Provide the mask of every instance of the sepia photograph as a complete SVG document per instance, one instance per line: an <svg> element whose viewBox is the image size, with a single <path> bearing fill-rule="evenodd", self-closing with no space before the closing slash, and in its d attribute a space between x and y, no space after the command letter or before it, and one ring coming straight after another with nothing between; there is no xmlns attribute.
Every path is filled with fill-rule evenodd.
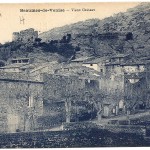
<svg viewBox="0 0 150 150"><path fill-rule="evenodd" d="M96 2L56 3L0 3L0 148L81 148L116 147L150 147L150 2L138 2Z"/></svg>

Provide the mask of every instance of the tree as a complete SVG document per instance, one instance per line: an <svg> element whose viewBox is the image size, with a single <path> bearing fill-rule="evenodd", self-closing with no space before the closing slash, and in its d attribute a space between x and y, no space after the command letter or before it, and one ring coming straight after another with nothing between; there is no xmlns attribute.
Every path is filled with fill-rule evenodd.
<svg viewBox="0 0 150 150"><path fill-rule="evenodd" d="M37 46L38 45L40 44L42 39L40 38L35 38L35 42Z"/></svg>
<svg viewBox="0 0 150 150"><path fill-rule="evenodd" d="M5 66L5 62L1 60L0 61L0 67L1 67Z"/></svg>
<svg viewBox="0 0 150 150"><path fill-rule="evenodd" d="M36 42L40 43L42 39L40 38L35 38L35 42Z"/></svg>
<svg viewBox="0 0 150 150"><path fill-rule="evenodd" d="M68 44L71 40L71 34L67 34L66 41Z"/></svg>
<svg viewBox="0 0 150 150"><path fill-rule="evenodd" d="M96 109L97 113L97 117L98 121L100 121L102 116L102 107L103 101L106 96L102 93L98 92L99 91L95 92L88 91L84 94L87 95L87 101L92 104L93 104L95 109Z"/></svg>
<svg viewBox="0 0 150 150"><path fill-rule="evenodd" d="M60 43L67 43L67 39L66 36L62 36L64 37L60 40Z"/></svg>

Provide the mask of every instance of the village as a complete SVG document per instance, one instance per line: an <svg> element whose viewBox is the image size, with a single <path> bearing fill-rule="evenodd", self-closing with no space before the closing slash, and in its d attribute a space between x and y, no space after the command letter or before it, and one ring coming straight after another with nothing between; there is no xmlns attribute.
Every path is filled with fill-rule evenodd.
<svg viewBox="0 0 150 150"><path fill-rule="evenodd" d="M64 123L91 121L96 122L100 124L107 120L107 123L117 117L125 117L126 119L131 115L142 112L144 113L148 111L150 107L150 87L149 82L150 78L149 71L150 67L148 58L144 58L140 60L135 60L129 55L121 54L117 54L113 56L95 57L92 56L76 58L68 61L68 62L49 61L39 60L33 57L13 58L7 61L5 65L0 67L0 82L1 86L0 97L0 118L1 116L0 125L0 132L17 132L46 130L60 126ZM38 38L38 33L32 29L27 29L13 34L13 41L17 41L20 40L24 42L31 42Z"/></svg>

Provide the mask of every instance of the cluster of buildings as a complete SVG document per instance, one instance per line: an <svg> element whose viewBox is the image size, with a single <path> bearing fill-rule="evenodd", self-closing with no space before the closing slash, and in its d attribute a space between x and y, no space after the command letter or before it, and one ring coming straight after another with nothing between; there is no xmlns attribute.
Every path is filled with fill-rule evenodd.
<svg viewBox="0 0 150 150"><path fill-rule="evenodd" d="M149 89L149 67L148 63L131 61L130 56L128 55L119 54L111 57L102 57L98 58L92 57L87 57L75 59L68 63L59 63L56 61L39 63L35 63L33 58L17 58L13 59L5 66L0 68L0 82L2 88L0 93L1 123L0 128L2 133L3 132L27 131L40 128L47 128L52 125L51 117L55 125L63 122L77 121L86 112L91 113L95 112L97 113L96 117L100 119L102 117L111 117L117 115L124 115L128 112L133 112L144 109L149 108L149 100L150 94ZM47 118L51 119L45 121L43 120Z"/></svg>
<svg viewBox="0 0 150 150"><path fill-rule="evenodd" d="M35 58L14 58L8 61L7 65L0 67L0 82L1 86L0 91L0 132L10 132L31 131L41 129L47 129L53 126L66 122L83 120L89 115L93 116L96 112L95 118L99 120L103 117L110 117L118 115L125 115L128 113L133 113L137 111L148 109L150 106L150 86L149 82L150 78L149 70L150 70L149 60L144 59L139 61L133 59L130 55L118 54L110 57L82 57L66 62L51 61L47 62L46 61L40 62L35 61Z"/></svg>

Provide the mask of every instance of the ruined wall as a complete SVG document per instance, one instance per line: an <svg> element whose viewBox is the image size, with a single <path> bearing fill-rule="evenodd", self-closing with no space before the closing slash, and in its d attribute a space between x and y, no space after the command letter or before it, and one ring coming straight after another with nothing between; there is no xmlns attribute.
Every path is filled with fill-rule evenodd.
<svg viewBox="0 0 150 150"><path fill-rule="evenodd" d="M43 111L43 101L42 97L43 87L42 83L32 82L32 83L25 81L20 81L18 82L14 80L8 80L0 79L0 116L1 120L0 125L0 132L16 132L17 128L21 131L25 131L32 130L36 127L36 118L41 115L42 115Z"/></svg>

